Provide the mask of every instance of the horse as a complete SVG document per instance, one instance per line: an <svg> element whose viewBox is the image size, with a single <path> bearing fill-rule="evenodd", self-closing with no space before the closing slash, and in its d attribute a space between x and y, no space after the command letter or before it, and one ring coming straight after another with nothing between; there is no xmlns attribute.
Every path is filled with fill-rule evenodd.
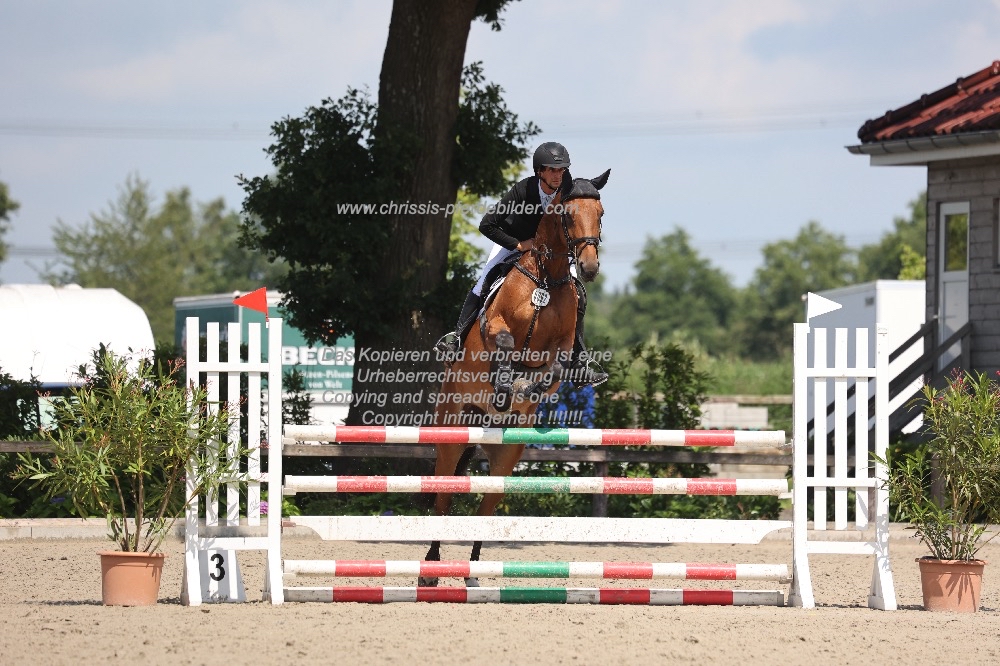
<svg viewBox="0 0 1000 666"><path fill-rule="evenodd" d="M603 207L599 195L610 174L610 169L594 179L574 179L568 193L558 195L539 223L532 250L523 252L479 317L479 326L472 326L464 338L461 352L449 362L435 406L435 425L472 425L531 426L538 404L557 390L572 352L578 312L584 305L585 292L569 270L573 262L579 278L590 283L598 274ZM436 444L435 476L464 475L477 445ZM522 456L525 444L483 444L492 476L509 476ZM476 515L491 517L504 494L485 493ZM434 494L434 512L441 517L449 513L452 497L451 493ZM440 561L440 541L433 541L425 557L427 561ZM474 542L470 560L478 561L483 542ZM437 577L420 577L419 586L437 586ZM466 586L479 586L475 578L466 578Z"/></svg>

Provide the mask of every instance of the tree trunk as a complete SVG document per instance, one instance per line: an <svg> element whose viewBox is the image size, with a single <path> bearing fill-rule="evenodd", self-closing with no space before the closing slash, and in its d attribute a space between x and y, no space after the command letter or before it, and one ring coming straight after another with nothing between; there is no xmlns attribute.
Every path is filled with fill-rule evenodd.
<svg viewBox="0 0 1000 666"><path fill-rule="evenodd" d="M377 139L400 130L418 141L413 160L395 191L395 203L437 204L442 210L456 201L458 185L451 171L456 138L455 129L464 56L470 27L475 16L476 0L395 0L380 75ZM347 422L354 424L384 424L388 415L390 425L422 425L413 418L433 413L428 396L438 390L439 382L429 381L427 376L386 378L381 372L437 373L443 368L430 348L450 323L415 308L402 311L385 335L357 336L353 403ZM372 279L386 289L403 282L407 293L417 297L432 291L445 281L451 215L425 213L390 216L392 236L385 260ZM413 352L407 358L387 357L376 352Z"/></svg>

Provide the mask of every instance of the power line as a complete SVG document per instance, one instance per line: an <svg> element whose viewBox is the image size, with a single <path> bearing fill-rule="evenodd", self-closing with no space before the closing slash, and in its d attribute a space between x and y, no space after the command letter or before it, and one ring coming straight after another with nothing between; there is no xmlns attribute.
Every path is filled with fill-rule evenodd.
<svg viewBox="0 0 1000 666"><path fill-rule="evenodd" d="M562 134L607 137L691 135L734 133L762 133L858 127L872 114L872 110L885 107L877 102L857 101L790 105L758 108L744 107L722 107L702 109L654 111L626 113L575 114L569 122L565 118L545 117L536 121L540 126L556 129ZM152 123L90 123L65 120L0 120L0 135L31 137L72 138L107 138L153 140L236 141L257 141L270 137L270 129L258 126L243 127L238 122L225 126L183 126Z"/></svg>
<svg viewBox="0 0 1000 666"><path fill-rule="evenodd" d="M256 128L246 129L235 125L231 127L184 127L152 125L125 125L81 124L54 122L0 122L0 135L31 137L66 138L102 138L151 140L240 141L259 140L269 136L268 130Z"/></svg>
<svg viewBox="0 0 1000 666"><path fill-rule="evenodd" d="M57 248L53 247L37 246L22 246L8 245L8 256L12 257L16 256L21 257L54 257L60 254Z"/></svg>
<svg viewBox="0 0 1000 666"><path fill-rule="evenodd" d="M761 250L765 245L790 239L767 237L749 237L745 238L699 240L695 238L689 239L690 244L698 250L712 255L727 254L744 254L751 251ZM622 256L638 256L646 246L647 240L617 241L612 240L603 242L600 253L607 258L618 258ZM57 248L50 246L8 245L8 256L29 257L57 257L60 253ZM843 237L849 248L874 243L881 239L881 234L863 234Z"/></svg>

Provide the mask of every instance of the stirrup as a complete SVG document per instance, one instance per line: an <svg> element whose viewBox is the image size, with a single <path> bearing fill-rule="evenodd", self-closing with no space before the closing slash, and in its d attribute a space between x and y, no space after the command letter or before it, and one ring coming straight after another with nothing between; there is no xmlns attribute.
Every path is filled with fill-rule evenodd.
<svg viewBox="0 0 1000 666"><path fill-rule="evenodd" d="M585 354L580 354L576 362L571 367L567 379L577 386L583 386L587 385L598 386L604 383L608 380L609 376L597 363L593 361Z"/></svg>
<svg viewBox="0 0 1000 666"><path fill-rule="evenodd" d="M457 354L461 345L461 340L456 331L452 331L442 336L435 344L433 349L440 354L445 355L452 355Z"/></svg>

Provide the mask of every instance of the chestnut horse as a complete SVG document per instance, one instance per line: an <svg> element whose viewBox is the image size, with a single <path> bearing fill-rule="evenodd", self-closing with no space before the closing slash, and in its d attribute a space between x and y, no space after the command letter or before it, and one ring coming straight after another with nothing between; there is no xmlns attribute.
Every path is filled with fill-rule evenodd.
<svg viewBox="0 0 1000 666"><path fill-rule="evenodd" d="M463 342L462 350L450 365L435 407L435 424L439 426L532 426L539 402L556 391L572 353L578 312L582 296L570 271L571 263L575 264L578 277L588 282L594 280L599 270L598 246L600 242L603 210L599 192L610 176L610 170L593 179L575 179L565 196L558 195L540 222L534 240L534 249L522 254L481 316L478 328L473 325ZM477 445L437 444L435 476L463 475ZM525 444L482 445L488 459L490 476L509 476L523 453ZM485 494L478 510L478 516L491 516L504 494ZM433 506L437 515L448 515L452 499L451 493L436 493ZM432 542L425 560L440 561L440 541ZM481 542L474 543L470 560L479 560ZM421 578L419 585L435 586L437 578ZM476 579L465 579L468 586L478 586Z"/></svg>

